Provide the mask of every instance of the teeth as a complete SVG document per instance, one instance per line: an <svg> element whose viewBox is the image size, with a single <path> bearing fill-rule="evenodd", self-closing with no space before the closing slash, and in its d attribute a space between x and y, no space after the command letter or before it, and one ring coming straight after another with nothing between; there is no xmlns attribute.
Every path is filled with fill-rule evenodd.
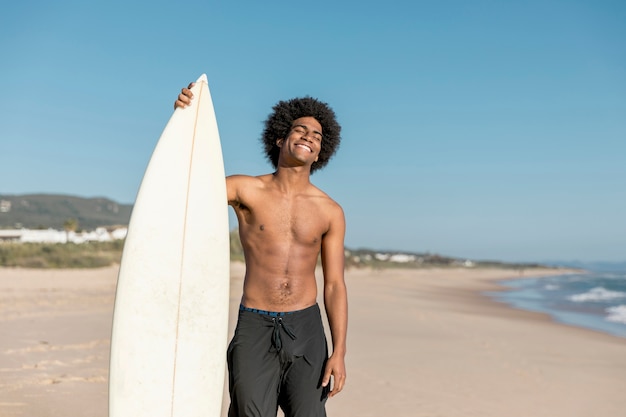
<svg viewBox="0 0 626 417"><path fill-rule="evenodd" d="M296 146L302 147L306 149L310 152L312 152L312 149L309 147L305 145L299 144Z"/></svg>

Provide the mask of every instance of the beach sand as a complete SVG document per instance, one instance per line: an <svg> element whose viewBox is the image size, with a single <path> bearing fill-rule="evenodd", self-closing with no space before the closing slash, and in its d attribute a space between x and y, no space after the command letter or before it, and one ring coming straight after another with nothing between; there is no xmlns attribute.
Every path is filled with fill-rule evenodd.
<svg viewBox="0 0 626 417"><path fill-rule="evenodd" d="M626 339L555 323L542 314L520 311L492 301L480 292L500 289L496 280L519 277L517 272L507 269L453 269L389 270L351 270L346 273L350 311L347 366L348 378L344 391L327 402L328 416L461 417L527 417L624 416L626 412ZM111 323L117 267L91 270L41 270L0 268L0 417L107 417L107 381ZM233 264L231 290L231 334L239 300L244 269L241 264Z"/></svg>

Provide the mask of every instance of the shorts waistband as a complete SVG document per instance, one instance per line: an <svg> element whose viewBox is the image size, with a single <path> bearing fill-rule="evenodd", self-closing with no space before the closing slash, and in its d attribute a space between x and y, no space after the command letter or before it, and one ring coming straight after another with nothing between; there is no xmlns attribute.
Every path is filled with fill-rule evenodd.
<svg viewBox="0 0 626 417"><path fill-rule="evenodd" d="M305 309L286 312L276 312L246 307L242 304L240 304L239 310L241 311L245 311L255 313L262 315L273 317L283 317L291 314L298 313L302 312L311 308L312 307L305 308Z"/></svg>

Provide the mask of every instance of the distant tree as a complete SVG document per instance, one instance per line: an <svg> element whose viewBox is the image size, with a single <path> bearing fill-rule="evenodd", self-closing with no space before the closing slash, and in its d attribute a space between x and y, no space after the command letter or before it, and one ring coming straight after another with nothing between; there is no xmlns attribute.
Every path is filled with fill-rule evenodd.
<svg viewBox="0 0 626 417"><path fill-rule="evenodd" d="M65 220L63 224L64 229L66 232L66 242L69 242L69 234L70 232L74 232L77 230L78 226L78 220L73 218L72 218Z"/></svg>

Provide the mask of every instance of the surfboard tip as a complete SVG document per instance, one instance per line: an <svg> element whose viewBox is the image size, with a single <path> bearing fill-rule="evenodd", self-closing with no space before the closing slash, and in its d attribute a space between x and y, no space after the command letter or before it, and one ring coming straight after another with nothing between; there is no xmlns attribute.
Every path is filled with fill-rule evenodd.
<svg viewBox="0 0 626 417"><path fill-rule="evenodd" d="M202 74L197 80L196 83L204 82L208 84L208 80L206 74Z"/></svg>

